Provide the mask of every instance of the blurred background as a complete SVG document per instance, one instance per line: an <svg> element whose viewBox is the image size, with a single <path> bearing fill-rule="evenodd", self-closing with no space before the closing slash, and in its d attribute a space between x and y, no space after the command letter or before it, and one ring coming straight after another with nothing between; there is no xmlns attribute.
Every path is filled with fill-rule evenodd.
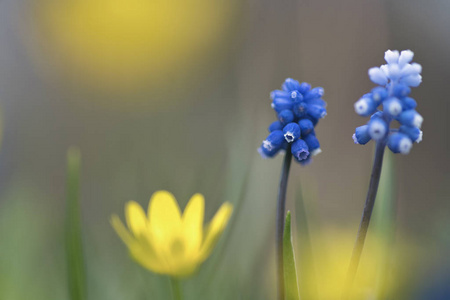
<svg viewBox="0 0 450 300"><path fill-rule="evenodd" d="M81 204L89 299L170 299L168 278L152 274L134 263L108 222L113 212L123 217L124 202L133 199L146 206L152 193L160 188L172 191L183 208L192 194L200 191L206 198L206 219L210 219L222 202L230 201L237 207L230 225L212 256L196 276L183 283L186 299L275 299L274 262L275 201L282 157L263 161L255 151L267 134L266 127L274 120L269 95L287 76L325 88L328 115L316 128L323 152L308 166L292 165L287 208L294 212L297 255L307 252L314 257L314 266L299 258L301 287L306 291L318 283L320 295L308 299L337 299L363 208L373 154L373 142L364 147L352 144L353 129L367 121L354 113L353 103L373 87L367 76L368 68L382 64L385 49L413 49L416 61L423 66L423 84L411 93L418 103L418 110L424 117L424 142L415 145L409 155L388 155L394 177L381 188L391 190L396 224L388 229L396 234L390 243L387 262L389 277L384 299L450 299L450 184L448 83L450 76L450 0L333 1L143 0L4 0L0 2L0 101L2 138L0 156L0 299L68 299L64 250L64 231L66 152L69 146L79 146L82 154ZM362 299L373 299L377 283L377 236L372 229L359 275Z"/></svg>

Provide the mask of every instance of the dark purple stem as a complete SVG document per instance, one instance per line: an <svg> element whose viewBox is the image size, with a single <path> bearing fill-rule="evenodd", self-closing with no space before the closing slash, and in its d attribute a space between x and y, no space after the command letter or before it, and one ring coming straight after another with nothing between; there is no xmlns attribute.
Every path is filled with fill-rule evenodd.
<svg viewBox="0 0 450 300"><path fill-rule="evenodd" d="M358 232L346 278L346 282L344 287L343 300L348 299L350 295L354 279L356 275L365 241L366 236L375 202L377 192L381 174L384 152L386 144L384 140L376 143L376 149L375 154L369 187L363 212Z"/></svg>
<svg viewBox="0 0 450 300"><path fill-rule="evenodd" d="M286 152L281 173L280 181L277 204L276 231L276 245L278 285L277 284L278 292L278 300L284 300L285 295L284 294L285 287L284 286L283 253L283 239L285 216L285 209L287 186L289 173L292 157L290 145L286 151Z"/></svg>

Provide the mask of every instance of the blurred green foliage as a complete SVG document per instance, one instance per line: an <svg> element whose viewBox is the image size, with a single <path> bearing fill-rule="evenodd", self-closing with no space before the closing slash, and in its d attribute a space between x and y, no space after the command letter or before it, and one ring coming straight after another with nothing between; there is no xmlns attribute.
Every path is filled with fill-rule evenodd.
<svg viewBox="0 0 450 300"><path fill-rule="evenodd" d="M85 287L86 283L83 247L79 196L80 198L80 182L81 154L78 148L70 148L67 153L67 192L66 213L65 236L65 248L66 252L68 284L70 299L73 300L86 300L86 292Z"/></svg>
<svg viewBox="0 0 450 300"><path fill-rule="evenodd" d="M292 241L291 222L291 215L290 211L287 211L284 230L283 239L283 256L284 272L285 294L286 300L299 300L298 280L297 275L296 267L296 263Z"/></svg>

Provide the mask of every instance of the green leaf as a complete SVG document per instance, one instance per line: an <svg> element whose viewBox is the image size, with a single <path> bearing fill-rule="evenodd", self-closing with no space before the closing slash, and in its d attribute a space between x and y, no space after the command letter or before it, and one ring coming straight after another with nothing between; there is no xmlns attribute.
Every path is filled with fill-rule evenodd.
<svg viewBox="0 0 450 300"><path fill-rule="evenodd" d="M300 299L319 299L317 283L318 285L315 262L315 258L313 253L312 242L309 230L309 224L312 223L317 225L317 217L315 211L317 209L307 209L299 181L297 184L297 189L295 207L295 219L298 231L297 236L301 243L297 243L297 253L299 253L297 266L299 274L305 274L298 283L298 286L300 294ZM317 196L310 192L308 199L312 200L310 205L314 206L317 201Z"/></svg>
<svg viewBox="0 0 450 300"><path fill-rule="evenodd" d="M67 155L67 197L66 210L65 239L69 294L71 300L82 300L86 299L86 292L85 288L86 284L83 254L80 215L79 195L80 175L80 167L81 155L79 149L75 148L69 148Z"/></svg>
<svg viewBox="0 0 450 300"><path fill-rule="evenodd" d="M291 214L288 210L286 217L284 233L283 240L283 258L284 270L285 292L286 300L299 300L299 293L297 281L297 276L295 259L292 240L291 229Z"/></svg>
<svg viewBox="0 0 450 300"><path fill-rule="evenodd" d="M396 206L396 193L395 168L393 160L393 154L388 151L385 154L381 176L374 211L373 230L381 247L379 262L379 267L377 276L376 291L377 299L382 299L386 298L386 288L389 282L392 264L392 253L394 248L395 230Z"/></svg>

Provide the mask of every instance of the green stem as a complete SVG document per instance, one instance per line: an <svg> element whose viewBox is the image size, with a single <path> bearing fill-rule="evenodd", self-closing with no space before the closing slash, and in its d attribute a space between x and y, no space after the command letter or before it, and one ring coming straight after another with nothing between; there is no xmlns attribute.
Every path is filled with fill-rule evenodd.
<svg viewBox="0 0 450 300"><path fill-rule="evenodd" d="M172 290L172 295L174 300L181 300L183 299L180 285L180 281L177 279L173 277L170 277L171 286Z"/></svg>

